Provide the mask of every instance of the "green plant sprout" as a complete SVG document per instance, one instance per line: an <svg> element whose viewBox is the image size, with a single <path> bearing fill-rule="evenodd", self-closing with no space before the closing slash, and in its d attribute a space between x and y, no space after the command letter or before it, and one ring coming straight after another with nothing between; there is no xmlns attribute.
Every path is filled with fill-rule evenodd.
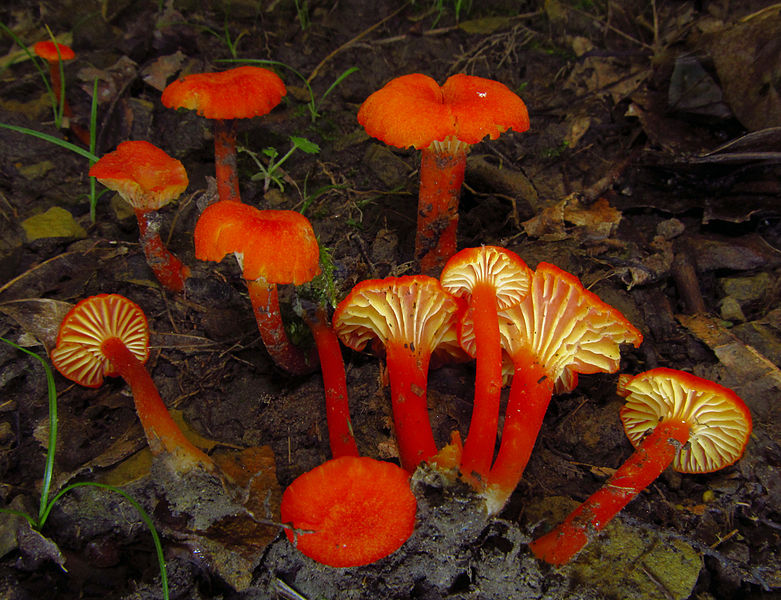
<svg viewBox="0 0 781 600"><path fill-rule="evenodd" d="M288 70L301 79L307 91L309 98L306 106L309 112L312 123L315 123L320 116L319 110L321 105L328 95L350 75L359 70L358 67L351 67L342 72L331 84L320 97L319 99L316 98L308 79L299 71L293 67L285 63L279 61L264 59L226 59L220 62L238 62L252 64L258 64L283 67Z"/></svg>
<svg viewBox="0 0 781 600"><path fill-rule="evenodd" d="M245 147L239 146L236 150L248 154L256 164L260 171L251 177L251 181L264 180L264 192L268 191L271 183L275 183L279 187L280 191L284 191L284 185L282 181L283 176L277 173L283 163L298 149L308 154L316 154L320 151L320 147L316 144L305 138L296 136L290 136L291 147L286 154L279 158L279 153L274 147L267 147L260 152L267 158L268 165L264 164L257 154Z"/></svg>
<svg viewBox="0 0 781 600"><path fill-rule="evenodd" d="M309 27L311 23L309 12L309 5L308 0L294 0L296 11L300 26L302 31L306 31Z"/></svg>
<svg viewBox="0 0 781 600"><path fill-rule="evenodd" d="M42 357L36 353L0 336L1 341L37 359L43 366L47 382L49 418L49 430L48 443L38 515L34 516L22 511L6 508L0 508L0 513L9 514L25 518L33 529L40 531L44 526L52 509L59 499L73 489L90 486L115 492L123 497L135 508L150 531L155 547L160 573L163 596L165 600L169 600L169 591L166 565L161 542L156 529L150 517L139 503L124 491L114 486L95 482L78 482L67 485L49 500L55 456L58 426L57 397L53 374L50 367Z"/></svg>

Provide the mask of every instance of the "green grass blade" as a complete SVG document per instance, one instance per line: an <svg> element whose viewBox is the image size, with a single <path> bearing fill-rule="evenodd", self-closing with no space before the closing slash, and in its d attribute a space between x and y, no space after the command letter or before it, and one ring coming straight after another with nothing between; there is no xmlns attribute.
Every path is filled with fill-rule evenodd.
<svg viewBox="0 0 781 600"><path fill-rule="evenodd" d="M88 150L76 145L61 139L42 132L27 128L4 123L0 122L0 127L42 139L49 142L71 151L93 162L98 160L97 156Z"/></svg>

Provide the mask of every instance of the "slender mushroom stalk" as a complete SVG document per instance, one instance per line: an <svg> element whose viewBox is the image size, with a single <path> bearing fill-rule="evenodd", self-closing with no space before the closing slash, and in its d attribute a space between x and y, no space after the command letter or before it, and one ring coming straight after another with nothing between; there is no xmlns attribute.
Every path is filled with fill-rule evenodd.
<svg viewBox="0 0 781 600"><path fill-rule="evenodd" d="M184 473L198 466L211 472L215 467L213 461L187 439L170 415L144 365L148 355L148 331L146 318L139 306L124 297L114 294L102 294L80 301L64 318L59 331L56 346L51 353L52 363L62 375L85 387L100 387L105 376L121 376L131 387L137 412L152 452L157 455L167 455L177 472Z"/></svg>
<svg viewBox="0 0 781 600"><path fill-rule="evenodd" d="M350 417L345 367L339 340L329 322L325 306L319 305L313 310L314 315L303 314L303 318L312 333L318 352L325 392L327 425L332 458L339 458L345 456L360 456L354 436Z"/></svg>
<svg viewBox="0 0 781 600"><path fill-rule="evenodd" d="M426 393L429 363L432 351L456 324L459 311L458 302L442 288L438 280L424 275L362 281L356 285L336 309L333 319L334 329L343 343L354 350L361 350L374 338L384 345L391 390L393 419L402 467L411 473L421 461L428 460L436 454L437 450L429 418Z"/></svg>
<svg viewBox="0 0 781 600"><path fill-rule="evenodd" d="M637 346L642 340L641 334L615 309L584 288L576 277L550 264L540 263L532 276L529 294L519 303L500 312L500 329L504 347L513 360L514 370L499 450L487 478L484 493L490 514L501 509L520 480L533 448L552 394L556 388L570 390L576 386L578 373L614 372L619 366L620 344L631 343ZM462 345L468 347L475 334L467 321L461 335Z"/></svg>
<svg viewBox="0 0 781 600"><path fill-rule="evenodd" d="M531 549L537 557L555 565L565 564L586 545L595 532L599 531L640 492L645 489L671 464L675 470L685 473L709 473L733 464L742 456L752 430L752 421L748 408L734 392L715 383L684 372L665 368L658 368L619 381L619 393L628 399L620 414L626 433L636 450L599 490L592 495L551 532L532 542Z"/></svg>
<svg viewBox="0 0 781 600"><path fill-rule="evenodd" d="M474 343L468 350L474 353L476 360L475 393L473 411L468 434L463 450L461 472L467 477L486 477L492 464L496 442L502 383L502 351L498 312L520 302L528 292L531 278L531 271L520 257L508 250L493 246L464 249L456 254L446 263L440 278L443 288L456 296L468 298L469 308L463 318L473 320Z"/></svg>
<svg viewBox="0 0 781 600"><path fill-rule="evenodd" d="M455 253L457 245L458 202L463 181L468 148L488 136L493 140L510 127L519 133L529 128L528 112L522 100L501 83L483 78L459 74L451 76L441 87L431 77L416 73L396 78L368 97L359 109L358 120L370 136L397 147L413 147L422 150L415 256L424 274L433 274Z"/></svg>
<svg viewBox="0 0 781 600"><path fill-rule="evenodd" d="M236 162L235 119L261 116L270 112L286 94L286 89L281 79L273 72L259 67L245 66L221 72L191 74L169 84L163 92L161 101L167 108L196 110L197 114L214 121L215 166L219 200L241 201Z"/></svg>
<svg viewBox="0 0 781 600"><path fill-rule="evenodd" d="M396 551L412 534L415 524L416 500L409 487L409 474L394 464L366 457L344 456L329 461L299 476L283 493L281 508L281 521L293 527L286 529L287 538L303 553L318 562L334 567L351 567L372 563Z"/></svg>
<svg viewBox="0 0 781 600"><path fill-rule="evenodd" d="M285 210L261 210L239 202L216 202L205 209L196 225L194 236L196 259L220 262L227 254L234 253L242 268L261 338L272 359L278 366L292 374L310 373L316 364L316 358L293 345L286 334L278 299L277 284L290 284L299 285L310 280L319 273L319 248L310 222L298 212Z"/></svg>
<svg viewBox="0 0 781 600"><path fill-rule="evenodd" d="M146 141L128 141L120 144L116 150L105 155L90 167L89 175L98 179L104 186L119 193L134 209L140 232L140 242L148 264L161 284L172 292L182 292L191 270L167 249L159 234L160 223L156 211L182 194L188 185L187 174L181 162L171 157L159 148Z"/></svg>

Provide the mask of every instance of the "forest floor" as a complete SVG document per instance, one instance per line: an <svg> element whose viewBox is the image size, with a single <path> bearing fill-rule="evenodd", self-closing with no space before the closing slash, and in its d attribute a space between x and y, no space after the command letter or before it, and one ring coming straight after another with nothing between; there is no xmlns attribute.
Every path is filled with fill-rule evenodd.
<svg viewBox="0 0 781 600"><path fill-rule="evenodd" d="M126 386L119 378L89 390L56 375L59 433L51 494L76 480L118 485L149 512L161 535L173 598L442 599L601 598L777 598L781 592L781 371L781 7L762 1L453 1L349 0L159 2L46 0L0 8L0 21L27 45L47 38L46 25L78 53L64 68L74 123L88 128L93 82L97 80L97 156L128 140L148 140L183 162L191 183L177 203L161 211L169 246L194 272L183 295L160 288L144 260L132 211L111 192L100 195L91 221L87 159L54 144L0 128L0 335L45 356L65 307L97 293L122 293L143 308L152 329L149 369L169 407L210 454L232 456L263 469L269 498L329 457L321 374L291 378L272 364L261 343L237 265L195 261L192 232L200 211L214 193L211 125L201 117L164 108L159 99L165 85L181 74L226 69L225 59L270 59L288 87L286 99L269 115L239 122L239 144L267 162L269 147L285 155L295 135L318 144L318 153L295 152L267 187L250 153L238 154L242 199L263 208L303 210L333 261L337 301L362 279L417 273L413 252L420 152L391 148L367 136L355 117L365 98L396 76L420 71L440 82L456 72L497 79L519 94L529 108L531 127L472 147L460 204L459 247L499 245L517 252L532 268L544 260L576 275L592 291L619 310L643 333L644 343L622 353L621 372L634 374L660 365L682 369L731 387L751 408L755 430L741 461L709 476L665 472L568 566L555 569L536 560L526 545L601 485L633 451L618 418L617 374L584 375L575 391L554 398L522 482L498 518L488 518L468 486L445 487L423 467L413 477L419 503L416 532L395 554L368 566L344 569L324 567L299 554L277 527L227 520L206 531L190 531L182 520L188 509L165 500L175 482L151 459ZM120 496L95 487L79 487L57 501L40 535L19 517L0 517L0 598L160 598L160 576L149 531L132 506ZM49 426L46 380L39 361L0 343L0 502L35 515L39 502ZM361 455L396 460L388 391L378 358L344 349L353 425ZM56 129L42 78L10 36L0 35L0 121L66 139L72 132ZM432 425L440 447L455 429L467 435L475 368L468 362L431 370L428 391ZM285 313L294 331L303 330L292 311ZM284 289L286 312L296 291Z"/></svg>

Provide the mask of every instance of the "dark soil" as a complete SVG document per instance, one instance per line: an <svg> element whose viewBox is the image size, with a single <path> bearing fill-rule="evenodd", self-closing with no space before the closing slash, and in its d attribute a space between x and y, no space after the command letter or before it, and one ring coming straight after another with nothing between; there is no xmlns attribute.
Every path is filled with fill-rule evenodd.
<svg viewBox="0 0 781 600"><path fill-rule="evenodd" d="M59 433L53 492L74 480L118 484L149 511L162 537L173 598L509 599L532 598L772 598L781 591L781 440L779 436L781 366L781 133L779 9L768 2L510 2L474 2L456 18L454 2L401 1L115 2L45 2L0 8L1 21L26 43L70 32L77 58L64 67L74 122L87 126L94 77L98 78L97 156L130 139L147 139L185 163L191 184L177 205L161 211L172 250L194 269L184 296L162 291L143 259L133 215L109 192L99 198L95 223L89 219L87 160L52 144L0 128L0 335L43 354L57 329L63 306L99 292L124 294L145 309L152 331L151 373L169 407L177 409L211 454L235 457L267 469L262 494L278 495L295 477L329 459L321 376L289 377L274 367L259 340L243 282L233 261L217 265L195 261L192 234L199 212L214 194L211 127L203 119L163 108L160 89L180 73L223 69L233 43L238 58L279 60L289 96L270 115L238 124L240 144L257 153L271 146L284 155L294 134L318 143L319 154L296 153L283 167L283 192L273 182L266 193L250 156L240 153L242 198L254 206L302 210L333 257L338 301L361 279L416 273L413 257L419 152L389 148L366 136L355 117L362 100L395 76L422 71L438 81L460 72L496 79L519 92L529 108L532 129L472 147L461 200L459 246L494 244L516 251L532 267L545 260L573 273L643 331L644 344L623 353L622 372L637 373L660 365L683 369L732 387L752 409L754 433L742 461L718 473L694 476L667 471L569 566L557 570L535 560L526 545L599 487L632 451L618 420L617 374L583 376L574 392L553 399L525 477L499 518L489 520L466 485L447 486L424 467L413 478L419 505L417 531L399 551L375 564L353 569L326 568L301 555L274 524L258 527L214 481L173 481L164 464L151 464L128 390L120 379L89 390L55 375L59 400ZM128 502L105 490L79 487L56 504L40 536L10 514L0 518L0 598L160 598L160 578L149 531ZM39 362L5 344L0 345L0 493L3 505L36 513L48 430L47 385ZM353 425L361 454L395 461L389 397L378 358L345 350ZM53 125L42 78L4 34L0 121L64 137ZM428 388L432 422L439 446L469 426L474 372L470 363L432 369ZM28 220L54 207L64 208L84 231L65 230L63 215L36 231ZM349 67L358 67L318 105L319 118L310 119L303 73L318 100ZM192 515L208 500L226 517L208 527L194 527ZM297 333L306 331L291 311L285 317ZM286 310L296 292L283 290Z"/></svg>

